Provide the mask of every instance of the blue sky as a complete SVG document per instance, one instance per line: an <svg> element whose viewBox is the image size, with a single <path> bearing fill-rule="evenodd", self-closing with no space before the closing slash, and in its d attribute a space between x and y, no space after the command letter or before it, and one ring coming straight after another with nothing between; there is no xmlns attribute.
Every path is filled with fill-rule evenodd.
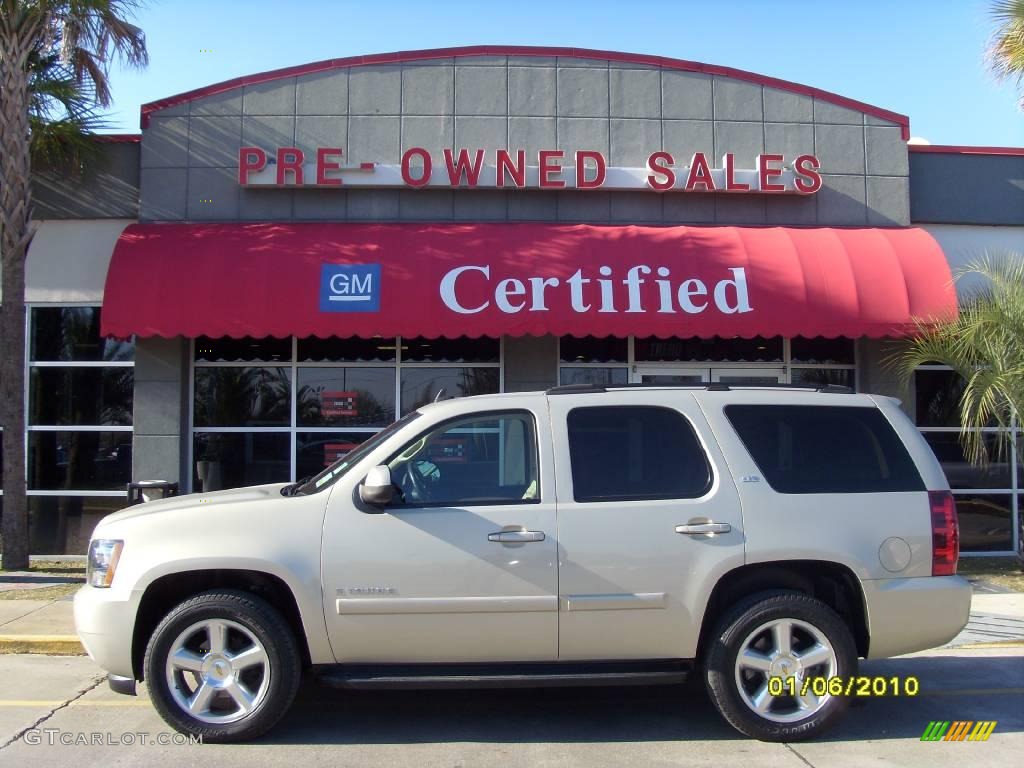
<svg viewBox="0 0 1024 768"><path fill-rule="evenodd" d="M114 105L107 118L112 132L137 132L140 104L238 76L330 58L410 49L482 44L575 46L662 55L740 68L817 87L911 116L911 133L937 144L1024 145L1024 113L1017 108L1017 94L1011 85L997 85L984 67L983 54L991 29L988 0L710 0L545 0L474 0L394 1L230 0L152 0L136 17L147 34L151 63L145 72L113 70Z"/></svg>

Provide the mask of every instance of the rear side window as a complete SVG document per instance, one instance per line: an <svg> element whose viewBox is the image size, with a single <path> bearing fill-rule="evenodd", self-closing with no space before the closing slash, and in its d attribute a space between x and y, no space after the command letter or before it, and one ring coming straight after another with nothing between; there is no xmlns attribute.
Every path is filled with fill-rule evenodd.
<svg viewBox="0 0 1024 768"><path fill-rule="evenodd" d="M881 412L874 408L862 407L762 405L731 405L725 407L725 413L769 484L777 492L790 494L899 492L924 490L923 481L901 440Z"/></svg>
<svg viewBox="0 0 1024 768"><path fill-rule="evenodd" d="M678 412L668 408L640 406L607 406L571 409L567 419L574 497L576 502L591 502L696 498L704 495L711 485L711 470L705 453L689 421Z"/></svg>

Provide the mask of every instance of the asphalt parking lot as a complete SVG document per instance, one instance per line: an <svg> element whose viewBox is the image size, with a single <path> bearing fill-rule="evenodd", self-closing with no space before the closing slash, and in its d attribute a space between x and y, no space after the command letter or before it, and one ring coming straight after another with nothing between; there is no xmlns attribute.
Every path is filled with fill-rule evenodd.
<svg viewBox="0 0 1024 768"><path fill-rule="evenodd" d="M0 656L0 765L98 767L145 764L148 768L215 763L224 768L293 764L349 766L599 766L737 765L756 761L759 766L963 766L965 760L988 766L1017 765L1024 749L1024 648L948 649L862 664L865 675L917 675L922 693L914 698L885 698L857 701L841 724L819 741L794 744L766 744L743 738L721 721L698 687L613 688L442 692L343 692L306 685L291 712L274 731L258 743L245 745L189 745L141 743L169 738L170 733L144 696L129 698L111 693L101 679L99 669L85 657ZM921 742L921 735L930 720L996 720L998 725L988 742Z"/></svg>

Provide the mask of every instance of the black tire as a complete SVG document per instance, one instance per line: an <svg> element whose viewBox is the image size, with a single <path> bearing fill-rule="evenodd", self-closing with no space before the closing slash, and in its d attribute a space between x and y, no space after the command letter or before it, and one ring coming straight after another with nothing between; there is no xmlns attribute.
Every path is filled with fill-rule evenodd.
<svg viewBox="0 0 1024 768"><path fill-rule="evenodd" d="M812 626L825 636L835 653L836 667L833 674L845 679L857 674L858 659L852 634L843 619L825 603L802 593L771 591L753 595L734 606L718 623L704 657L704 676L709 695L719 712L735 729L752 738L775 742L803 740L817 736L837 721L846 709L848 700L842 696L830 696L817 711L805 718L783 723L760 715L744 701L737 681L736 662L742 645L748 636L766 623L781 619L794 619Z"/></svg>
<svg viewBox="0 0 1024 768"><path fill-rule="evenodd" d="M254 740L272 728L287 712L296 694L301 678L301 656L291 629L275 608L260 598L242 591L216 590L197 595L177 605L160 623L150 638L144 660L145 677L152 702L163 719L177 731L202 737L204 743L221 743ZM175 699L188 693L176 684L174 692L167 673L168 656L176 640L190 627L205 620L222 620L239 625L250 632L262 644L267 662L256 671L269 676L269 681L251 711L233 722L211 723L195 717Z"/></svg>

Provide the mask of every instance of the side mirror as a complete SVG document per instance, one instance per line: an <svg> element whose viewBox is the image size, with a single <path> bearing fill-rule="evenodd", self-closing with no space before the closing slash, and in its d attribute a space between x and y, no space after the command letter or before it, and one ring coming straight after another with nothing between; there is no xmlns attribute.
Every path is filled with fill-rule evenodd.
<svg viewBox="0 0 1024 768"><path fill-rule="evenodd" d="M371 469L363 483L359 488L359 494L361 501L368 505L383 508L393 500L394 492L389 468L385 465L380 465Z"/></svg>

